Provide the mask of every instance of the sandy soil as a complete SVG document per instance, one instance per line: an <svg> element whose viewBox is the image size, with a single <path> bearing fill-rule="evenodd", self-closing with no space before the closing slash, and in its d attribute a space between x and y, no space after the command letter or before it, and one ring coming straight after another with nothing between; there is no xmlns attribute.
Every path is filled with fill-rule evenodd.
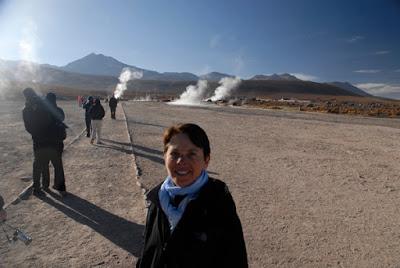
<svg viewBox="0 0 400 268"><path fill-rule="evenodd" d="M400 264L400 225L399 197L400 183L399 149L400 120L353 117L321 114L300 113L221 107L208 108L171 106L161 103L132 102L127 104L125 109L129 117L129 124L138 165L141 169L140 181L148 189L162 180L165 174L162 162L162 151L161 132L165 127L178 122L194 122L202 126L208 133L211 143L211 159L209 170L212 175L225 181L233 194L242 223L251 267L392 267Z"/></svg>
<svg viewBox="0 0 400 268"><path fill-rule="evenodd" d="M117 109L117 120L111 120L108 113L103 125L103 145L91 145L88 138L83 134L66 149L63 158L68 196L62 199L55 190L40 199L33 196L28 196L27 200L21 200L17 205L10 205L7 209L9 216L8 224L22 228L34 239L28 247L21 243L7 244L4 237L1 233L0 248L0 266L9 267L90 267L94 266L115 267L132 267L140 253L144 227L145 209L142 191L136 183L135 177L136 173L130 140L126 128L126 121L121 109ZM15 187L16 184L3 182L8 187ZM9 196L5 202L11 201ZM16 192L21 190L11 189Z"/></svg>
<svg viewBox="0 0 400 268"><path fill-rule="evenodd" d="M27 231L35 239L28 247L18 243L11 245L0 239L0 266L11 267L87 267L91 266L118 267L133 267L140 250L145 212L141 189L136 183L136 179L147 190L165 178L162 154L162 131L171 124L179 122L193 122L202 126L208 133L211 143L211 160L209 168L211 175L225 181L233 194L242 223L251 267L395 267L400 264L400 229L399 196L400 184L399 147L400 121L395 119L382 119L224 107L182 107L153 102L125 102L124 106L134 154L133 158L122 110L118 110L118 120L112 121L107 117L103 125L105 145L91 146L85 136L81 136L66 149L64 159L69 196L61 200L55 192L42 199L31 197L9 207L10 223ZM2 114L1 142L2 162L7 160L9 169L7 180L2 176L0 182L1 192L6 192L6 201L12 199L11 191L17 193L24 187L9 180L21 181L19 176L31 173L30 146L27 136L25 147L5 147L9 141L16 141L26 134L12 132L12 128L3 128L3 124L17 124ZM18 153L20 162L8 160L8 156ZM67 111L67 118L74 108L72 104ZM82 128L74 127L79 135Z"/></svg>

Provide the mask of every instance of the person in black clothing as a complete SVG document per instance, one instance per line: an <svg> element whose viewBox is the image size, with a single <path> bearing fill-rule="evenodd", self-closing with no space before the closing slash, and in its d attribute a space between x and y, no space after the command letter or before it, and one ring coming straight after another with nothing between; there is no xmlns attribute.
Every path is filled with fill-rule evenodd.
<svg viewBox="0 0 400 268"><path fill-rule="evenodd" d="M151 190L147 195L149 205L144 236L144 244L141 257L135 266L141 268L148 267L248 267L246 248L240 220L237 214L235 204L226 184L220 180L209 177L206 169L210 159L210 147L208 138L203 129L194 124L181 124L168 128L164 133L164 159L168 175L163 182Z"/></svg>
<svg viewBox="0 0 400 268"><path fill-rule="evenodd" d="M114 119L116 119L115 115L116 109L118 102L118 101L114 96L114 95L110 98L109 103L109 105L111 114L111 118Z"/></svg>
<svg viewBox="0 0 400 268"><path fill-rule="evenodd" d="M55 96L52 92L48 98L54 103L50 104L43 100L30 88L26 88L23 92L26 99L26 103L22 113L25 129L31 134L33 142L34 157L33 166L33 193L38 196L45 194L41 191L40 182L40 174L48 172L48 164L51 160L55 170L55 179L53 188L59 191L64 196L66 193L63 167L61 157L63 146L63 139L65 139L65 130L66 126L61 122L64 120L64 113L61 108L58 108L55 103ZM49 184L48 177L43 176L42 187L47 191Z"/></svg>
<svg viewBox="0 0 400 268"><path fill-rule="evenodd" d="M96 98L93 106L90 108L89 113L91 120L92 133L91 137L91 141L92 145L95 140L96 140L96 144L101 144L101 132L102 120L105 115L105 111L103 107L100 102L100 99Z"/></svg>
<svg viewBox="0 0 400 268"><path fill-rule="evenodd" d="M89 113L90 108L93 106L93 97L91 96L90 95L83 106L83 109L85 109L85 114L86 132L87 132L86 137L90 137L91 133L91 119Z"/></svg>
<svg viewBox="0 0 400 268"><path fill-rule="evenodd" d="M3 207L4 207L4 201L1 195L0 196L0 222L6 221L7 217L7 214Z"/></svg>
<svg viewBox="0 0 400 268"><path fill-rule="evenodd" d="M50 92L46 96L46 104L47 108L50 112L54 120L51 129L53 137L52 147L53 151L48 157L46 166L48 167L49 162L51 162L54 168L54 183L53 188L59 191L62 195L66 195L65 179L63 166L62 159L62 155L64 147L63 141L66 137L66 133L63 133L63 126L65 131L66 126L63 122L65 118L64 112L61 108L57 106L56 99L56 95ZM42 183L45 190L49 189L49 180L47 181L43 180Z"/></svg>

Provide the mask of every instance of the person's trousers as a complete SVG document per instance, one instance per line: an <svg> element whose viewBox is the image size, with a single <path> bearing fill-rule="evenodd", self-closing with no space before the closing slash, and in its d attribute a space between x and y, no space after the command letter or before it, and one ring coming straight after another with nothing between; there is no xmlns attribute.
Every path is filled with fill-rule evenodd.
<svg viewBox="0 0 400 268"><path fill-rule="evenodd" d="M114 108L110 107L111 117L112 119L116 119L115 118L116 107L112 107Z"/></svg>
<svg viewBox="0 0 400 268"><path fill-rule="evenodd" d="M90 135L91 131L91 118L89 116L85 116L86 129L87 135L88 136Z"/></svg>
<svg viewBox="0 0 400 268"><path fill-rule="evenodd" d="M92 120L91 127L92 125L92 134L91 139L94 140L96 139L96 143L99 143L101 136L101 132L102 120Z"/></svg>
<svg viewBox="0 0 400 268"><path fill-rule="evenodd" d="M54 168L54 183L53 188L59 191L64 191L66 190L64 173L62 159L62 150L56 148L50 147L46 147L42 148L36 148L34 151L33 174L33 191L40 191L40 177L42 173L48 172L48 167L50 161ZM49 185L49 177L47 178L43 177L42 186L46 189Z"/></svg>

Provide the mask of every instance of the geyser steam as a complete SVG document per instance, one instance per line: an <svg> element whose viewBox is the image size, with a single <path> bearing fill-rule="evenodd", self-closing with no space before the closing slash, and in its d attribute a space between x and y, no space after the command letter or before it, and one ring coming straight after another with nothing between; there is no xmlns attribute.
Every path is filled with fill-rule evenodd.
<svg viewBox="0 0 400 268"><path fill-rule="evenodd" d="M187 86L185 91L181 94L178 100L171 102L172 104L191 105L199 105L204 98L206 93L206 90L208 85L207 80L199 80L196 85L191 85Z"/></svg>
<svg viewBox="0 0 400 268"><path fill-rule="evenodd" d="M238 77L230 78L232 77L223 77L219 82L221 85L218 87L216 89L213 96L210 98L213 102L221 100L225 100L228 96L229 97L233 90L237 88L241 82L241 79Z"/></svg>
<svg viewBox="0 0 400 268"><path fill-rule="evenodd" d="M127 68L123 68L123 69L119 77L119 79L120 83L116 86L116 89L114 93L114 97L118 99L119 98L123 95L124 91L127 89L127 85L128 81L137 79L141 79L143 76L143 72L139 71L132 71L131 69Z"/></svg>

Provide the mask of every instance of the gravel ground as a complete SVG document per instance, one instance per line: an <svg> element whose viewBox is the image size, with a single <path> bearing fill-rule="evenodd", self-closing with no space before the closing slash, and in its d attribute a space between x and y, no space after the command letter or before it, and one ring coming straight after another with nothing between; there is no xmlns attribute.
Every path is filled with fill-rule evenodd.
<svg viewBox="0 0 400 268"><path fill-rule="evenodd" d="M355 117L308 113L299 113L228 107L195 107L173 106L164 103L146 102L129 102L124 105L129 118L129 127L133 140L138 165L141 171L140 180L147 190L160 182L166 175L162 162L162 130L177 122L194 122L204 128L209 136L211 144L211 159L209 170L212 175L225 181L233 194L242 223L251 267L392 267L400 264L400 219L399 206L400 177L399 154L400 140L395 138L400 135L399 120Z"/></svg>
<svg viewBox="0 0 400 268"><path fill-rule="evenodd" d="M144 230L145 210L143 195L140 188L136 183L134 159L122 109L117 109L118 120L110 120L108 112L103 122L103 144L97 145L91 145L88 138L83 134L69 146L63 155L64 166L68 195L62 199L57 191L51 191L41 198L26 196L16 204L11 205L6 209L9 215L8 224L21 228L33 237L33 242L27 246L21 243L8 244L2 232L0 236L0 267L91 267L95 266L112 267L134 267L141 250L142 236ZM5 182L8 187L14 187L15 183L9 185Z"/></svg>
<svg viewBox="0 0 400 268"><path fill-rule="evenodd" d="M163 180L166 175L162 152L162 133L165 128L180 121L197 123L206 130L211 142L210 174L226 182L232 192L243 227L251 267L397 267L400 263L400 228L399 197L400 185L399 147L400 121L395 119L383 119L212 106L198 107L173 106L156 102L123 102L133 143L134 158L122 111L119 107L116 121L110 121L108 113L104 123L104 145L92 146L83 135L69 146L63 156L69 197L62 199L54 192L41 199L31 197L8 207L9 223L20 227L32 235L34 241L28 246L18 243L9 246L0 234L0 267L133 267L140 252L145 212L142 190L136 183L137 179L143 188L149 189ZM0 145L2 159L1 164L0 191L8 202L30 182L23 182L20 178L31 174L32 155L30 138L23 130L20 112L23 104L3 103L0 109L1 136ZM83 130L83 113L74 102L61 102L60 106L65 109L70 130L70 140Z"/></svg>
<svg viewBox="0 0 400 268"><path fill-rule="evenodd" d="M25 107L23 102L0 101L0 155L1 159L0 164L0 192L7 203L31 183L32 170L33 152L32 140L30 134L26 132L22 118L22 109ZM85 127L83 116L84 116L84 110L78 106L76 102L72 101L58 101L58 105L64 110L66 117L65 123L70 127L67 130L67 138L63 144L69 144L76 136L80 134Z"/></svg>

